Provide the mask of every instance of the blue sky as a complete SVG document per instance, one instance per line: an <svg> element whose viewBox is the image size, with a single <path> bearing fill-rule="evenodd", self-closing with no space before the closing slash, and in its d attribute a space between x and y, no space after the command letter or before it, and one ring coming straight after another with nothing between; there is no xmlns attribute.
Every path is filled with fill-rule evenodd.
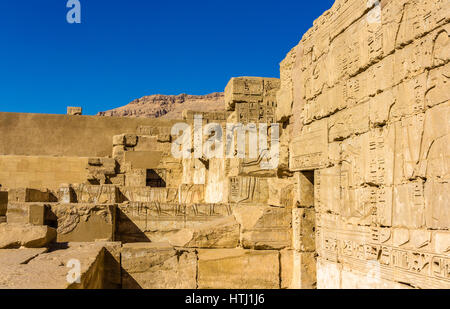
<svg viewBox="0 0 450 309"><path fill-rule="evenodd" d="M333 0L304 1L300 0L219 0L154 1L150 0L81 0L81 24L70 24L66 22L67 0L0 0L0 112L21 112L65 114L67 106L82 106L85 115L92 115L100 111L122 106L139 97L152 94L205 94L223 90L228 80L235 76L256 76L279 77L279 63L310 27L315 19L332 6Z"/></svg>

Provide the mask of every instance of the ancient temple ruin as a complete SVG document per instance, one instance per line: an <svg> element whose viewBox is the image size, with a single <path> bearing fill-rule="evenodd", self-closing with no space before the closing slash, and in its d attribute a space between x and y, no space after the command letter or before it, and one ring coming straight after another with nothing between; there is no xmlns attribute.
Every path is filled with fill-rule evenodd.
<svg viewBox="0 0 450 309"><path fill-rule="evenodd" d="M113 117L83 116L80 108L68 108L68 115L0 113L0 288L199 288L450 288L450 150L450 90L448 85L450 73L450 0L383 0L379 1L337 0L331 9L323 14L280 64L280 78L240 77L231 79L225 89L225 108L221 113L185 110L180 120ZM189 139L194 144L197 137L204 143L211 137L193 133L198 122L203 128L216 123L225 130L228 124L241 124L261 132L265 127L269 137L268 150L279 143L277 166L263 169L261 164L274 158L273 152L258 151L255 158L247 141L244 158L195 156L175 158L172 150L180 136L173 134L173 126L182 122L192 129ZM80 281L68 281L74 267L79 261ZM278 140L269 139L276 123L279 128Z"/></svg>

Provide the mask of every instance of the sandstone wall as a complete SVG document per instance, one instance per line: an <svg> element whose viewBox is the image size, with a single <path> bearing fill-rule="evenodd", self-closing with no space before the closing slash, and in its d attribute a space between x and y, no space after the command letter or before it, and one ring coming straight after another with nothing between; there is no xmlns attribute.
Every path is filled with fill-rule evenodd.
<svg viewBox="0 0 450 309"><path fill-rule="evenodd" d="M103 157L111 155L113 146L112 141L113 136L125 133L132 133L136 134L141 126L170 127L177 122L169 120L158 120L142 118L128 118L60 115L34 114L10 113L0 113L0 134L1 138L0 149L0 155L51 156L84 157Z"/></svg>
<svg viewBox="0 0 450 309"><path fill-rule="evenodd" d="M281 64L281 89L278 93L277 120L289 124L288 130L295 132L290 141L290 170L301 176L306 171L313 171L315 219L318 288L361 287L375 288L418 287L425 288L450 287L450 210L449 195L450 105L449 101L450 51L450 0L383 0L378 6L377 1L338 0L329 11L325 12ZM300 188L299 200L309 195Z"/></svg>
<svg viewBox="0 0 450 309"><path fill-rule="evenodd" d="M0 183L3 187L10 188L33 188L38 189L43 188L47 188L55 190L63 183L82 183L86 181L87 173L86 166L89 158L79 157L21 156L0 156Z"/></svg>

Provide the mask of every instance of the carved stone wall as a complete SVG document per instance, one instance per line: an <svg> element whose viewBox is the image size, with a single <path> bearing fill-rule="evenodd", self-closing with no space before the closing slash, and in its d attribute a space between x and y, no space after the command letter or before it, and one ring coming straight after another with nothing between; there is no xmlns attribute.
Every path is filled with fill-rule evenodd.
<svg viewBox="0 0 450 309"><path fill-rule="evenodd" d="M314 171L314 198L318 288L353 287L384 288L389 287L450 288L450 243L449 164L450 93L448 85L450 71L450 0L413 0L375 1L337 0L331 9L321 16L281 64L281 88L278 94L277 120L288 125L288 130L295 132L289 142L290 170L299 174L303 171Z"/></svg>

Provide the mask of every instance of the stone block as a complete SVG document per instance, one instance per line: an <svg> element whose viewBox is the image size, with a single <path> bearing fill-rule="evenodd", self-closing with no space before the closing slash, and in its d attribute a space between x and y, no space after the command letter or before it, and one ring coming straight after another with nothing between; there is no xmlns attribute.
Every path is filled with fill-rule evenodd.
<svg viewBox="0 0 450 309"><path fill-rule="evenodd" d="M0 225L0 249L10 249L23 247L32 248L40 248L46 246L56 239L56 230L50 227L46 226L35 226L28 224L16 224L4 223Z"/></svg>
<svg viewBox="0 0 450 309"><path fill-rule="evenodd" d="M257 249L280 249L290 247L292 243L292 233L291 226L292 214L290 208L282 208L262 206L238 206L233 208L233 212L237 220L241 225L241 244L244 248Z"/></svg>
<svg viewBox="0 0 450 309"><path fill-rule="evenodd" d="M314 122L311 124L303 127L301 132L297 136L292 139L290 147L290 168L292 171L311 170L326 166L328 159L327 153L328 151L328 119L323 119Z"/></svg>
<svg viewBox="0 0 450 309"><path fill-rule="evenodd" d="M424 184L422 180L415 181L400 185L394 186L393 217L393 225L397 227L414 228L422 228L425 224L425 215L424 192ZM439 206L438 209L442 209Z"/></svg>
<svg viewBox="0 0 450 309"><path fill-rule="evenodd" d="M58 201L62 203L75 203L77 202L77 198L76 194L71 185L67 184L62 184L59 189L58 192Z"/></svg>
<svg viewBox="0 0 450 309"><path fill-rule="evenodd" d="M260 250L228 249L203 249L198 251L198 288L203 289L276 289L280 288L279 260L279 251Z"/></svg>
<svg viewBox="0 0 450 309"><path fill-rule="evenodd" d="M293 249L304 252L313 252L316 250L315 243L315 234L316 226L315 222L316 218L314 208L294 208L292 211L293 239Z"/></svg>
<svg viewBox="0 0 450 309"><path fill-rule="evenodd" d="M450 229L450 200L449 196L450 188L450 183L446 182L442 183L439 182L427 181L424 186L425 217L426 224L427 228L431 229L435 229L446 230Z"/></svg>
<svg viewBox="0 0 450 309"><path fill-rule="evenodd" d="M45 221L45 218L48 207L44 204L24 203L13 202L8 204L7 219L7 223L25 224L38 225L44 225Z"/></svg>
<svg viewBox="0 0 450 309"><path fill-rule="evenodd" d="M173 235L169 236L168 240L170 244L177 247L194 248L234 248L239 246L240 228L239 224L235 219L233 215L222 219L217 219L194 228L183 229Z"/></svg>
<svg viewBox="0 0 450 309"><path fill-rule="evenodd" d="M116 210L116 205L84 204L51 204L51 212L48 216L47 220L52 221L56 221L58 234L57 238L57 242L91 242L99 240L106 241L113 241L115 236Z"/></svg>
<svg viewBox="0 0 450 309"><path fill-rule="evenodd" d="M82 107L67 107L67 115L82 115Z"/></svg>
<svg viewBox="0 0 450 309"><path fill-rule="evenodd" d="M290 208L292 208L293 204L294 192L294 183L291 179L269 178L268 181L269 193L268 204L272 206Z"/></svg>
<svg viewBox="0 0 450 309"><path fill-rule="evenodd" d="M122 249L122 267L124 272L122 286L125 289L134 289L138 288L151 289L196 289L197 261L197 254L193 251L179 249L175 249L168 244L154 243L134 243L132 244L125 244Z"/></svg>
<svg viewBox="0 0 450 309"><path fill-rule="evenodd" d="M56 197L49 191L43 191L35 189L27 188L20 188L16 189L10 189L8 192L8 202L20 202L24 203L31 202L56 202Z"/></svg>
<svg viewBox="0 0 450 309"><path fill-rule="evenodd" d="M78 203L84 203L107 204L114 204L120 202L119 193L118 187L114 185L97 185L80 184L72 186Z"/></svg>

